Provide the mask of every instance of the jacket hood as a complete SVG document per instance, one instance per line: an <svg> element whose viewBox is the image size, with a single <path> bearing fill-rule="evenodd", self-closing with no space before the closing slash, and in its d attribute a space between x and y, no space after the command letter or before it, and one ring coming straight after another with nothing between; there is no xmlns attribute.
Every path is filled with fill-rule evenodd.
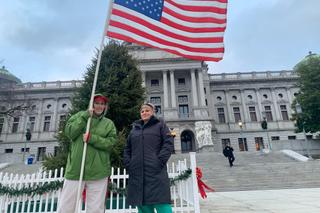
<svg viewBox="0 0 320 213"><path fill-rule="evenodd" d="M100 116L96 116L96 117L101 118L105 117L106 114L108 109L107 108L109 104L108 104L110 100L109 99L109 98L100 93L98 93L94 95L94 99L97 97L101 97L105 99L106 103L106 108L105 109Z"/></svg>

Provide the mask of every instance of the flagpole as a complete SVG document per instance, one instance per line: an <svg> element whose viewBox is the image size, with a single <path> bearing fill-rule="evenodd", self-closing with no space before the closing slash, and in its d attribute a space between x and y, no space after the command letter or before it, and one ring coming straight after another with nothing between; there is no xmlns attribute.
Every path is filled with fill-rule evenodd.
<svg viewBox="0 0 320 213"><path fill-rule="evenodd" d="M106 31L109 25L109 21L110 19L113 1L114 0L110 0L109 3L109 8L104 28L100 46L99 50L97 63L95 71L94 79L92 88L90 101L88 109L89 108L90 110L93 106L94 97L95 93L96 87L99 71L104 43L105 38L106 34ZM83 179L84 168L86 156L87 148L87 141L84 141L84 144L82 157L80 174L77 195L76 206L75 213L80 213L78 212L82 210L81 202L81 187ZM92 114L87 121L86 130L86 134L89 134L92 117Z"/></svg>

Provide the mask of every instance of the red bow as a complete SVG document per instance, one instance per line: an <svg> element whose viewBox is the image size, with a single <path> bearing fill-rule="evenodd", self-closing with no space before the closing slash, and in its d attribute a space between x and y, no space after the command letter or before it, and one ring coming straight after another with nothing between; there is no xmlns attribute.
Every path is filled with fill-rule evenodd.
<svg viewBox="0 0 320 213"><path fill-rule="evenodd" d="M215 190L206 185L201 179L202 177L202 172L200 168L198 166L196 169L196 175L198 184L198 188L201 196L202 198L206 198L207 196L205 190L206 189L210 192L214 192Z"/></svg>

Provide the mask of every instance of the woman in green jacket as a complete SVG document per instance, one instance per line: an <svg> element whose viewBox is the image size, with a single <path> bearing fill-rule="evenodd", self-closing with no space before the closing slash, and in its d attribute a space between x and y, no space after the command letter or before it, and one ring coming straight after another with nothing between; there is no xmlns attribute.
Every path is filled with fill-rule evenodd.
<svg viewBox="0 0 320 213"><path fill-rule="evenodd" d="M64 185L60 196L57 213L74 213L76 205L77 189L78 188L84 142L88 143L83 176L82 188L86 187L87 213L101 213L105 211L105 196L107 188L107 184L108 178L111 174L110 155L113 146L116 142L116 129L114 123L109 119L104 116L108 107L108 98L99 94L94 96L93 108L87 111L81 111L71 117L67 122L65 129L65 133L69 138L71 142L71 146L67 161ZM90 116L92 116L90 132L89 134L85 134L87 121Z"/></svg>

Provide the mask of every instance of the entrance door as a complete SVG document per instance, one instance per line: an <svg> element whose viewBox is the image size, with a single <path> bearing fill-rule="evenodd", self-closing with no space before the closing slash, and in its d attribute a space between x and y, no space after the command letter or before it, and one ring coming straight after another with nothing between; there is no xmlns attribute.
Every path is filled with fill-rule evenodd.
<svg viewBox="0 0 320 213"><path fill-rule="evenodd" d="M184 131L181 135L181 151L184 152L188 152L193 151L196 149L193 146L193 136L192 132L188 131Z"/></svg>

